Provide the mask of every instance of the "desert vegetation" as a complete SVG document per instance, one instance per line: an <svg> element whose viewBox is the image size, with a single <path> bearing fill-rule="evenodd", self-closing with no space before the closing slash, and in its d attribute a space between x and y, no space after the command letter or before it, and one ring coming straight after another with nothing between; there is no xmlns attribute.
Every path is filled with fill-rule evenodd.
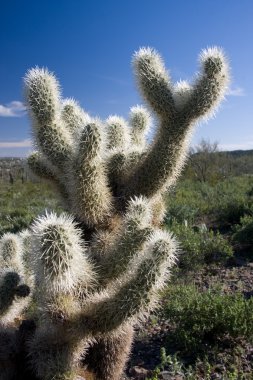
<svg viewBox="0 0 253 380"><path fill-rule="evenodd" d="M190 164L184 169L181 181L177 186L176 181L184 166L191 132L196 121L211 114L224 96L229 80L228 66L222 51L214 47L201 53L202 71L192 85L186 82L172 84L161 58L154 50L142 48L134 57L134 69L141 92L157 120L156 136L149 145L145 139L150 123L150 112L142 106L132 107L128 122L117 116L110 116L105 123L88 116L73 99L62 100L57 79L47 70L38 68L30 70L25 79L27 101L32 118L32 128L38 150L27 159L29 169L45 182L29 180L23 167L19 173L14 165L2 171L1 202L1 249L0 298L1 332L0 366L2 379L73 380L79 375L99 380L120 379L131 348L133 333L137 329L137 339L129 362L126 376L145 379L168 378L209 378L220 375L224 378L246 378L251 371L250 362L252 334L251 264L252 240L252 176L245 170L244 176L237 176L227 164L232 158L217 152L217 146L203 143L191 154ZM228 279L226 288L221 276L226 277L231 268L236 268L234 276L242 276L235 290ZM246 359L239 364L237 350L244 350ZM148 362L145 353L145 341L153 355ZM218 356L223 362L218 371ZM227 357L234 357L233 367ZM225 344L228 351L226 356L223 351Z"/></svg>
<svg viewBox="0 0 253 380"><path fill-rule="evenodd" d="M161 306L157 312L153 313L143 326L137 330L137 339L127 367L128 378L136 379L175 378L180 375L183 379L206 379L210 378L235 379L251 379L252 365L252 323L253 251L252 231L253 219L253 175L242 173L213 181L213 176L209 176L209 180L204 183L191 176L191 160L178 182L164 197L167 209L162 228L172 230L180 243L180 251L178 267L173 270L172 278L161 294ZM14 183L10 183L7 175L0 186L1 221L0 226L1 236L8 232L15 233L29 227L33 219L39 214L43 214L44 210L62 212L63 208L51 184L31 178L23 184L20 177L15 177ZM252 159L251 152L245 153L249 163ZM230 153L226 153L227 158L231 157Z"/></svg>

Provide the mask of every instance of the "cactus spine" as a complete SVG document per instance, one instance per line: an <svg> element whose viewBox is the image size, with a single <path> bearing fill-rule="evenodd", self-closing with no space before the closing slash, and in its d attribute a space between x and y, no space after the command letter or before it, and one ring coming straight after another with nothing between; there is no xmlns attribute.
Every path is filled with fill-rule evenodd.
<svg viewBox="0 0 253 380"><path fill-rule="evenodd" d="M18 237L6 236L1 239L1 263L4 268L0 275L0 309L4 312L21 297L27 296L28 288L20 282L23 274L32 290L32 296L37 307L34 315L37 325L36 330L29 339L28 352L34 375L43 380L74 380L82 358L97 380L119 380L131 346L134 325L155 307L158 299L158 292L169 278L170 269L176 261L177 241L160 227L164 212L162 193L173 184L178 176L186 158L189 138L196 122L211 115L223 98L229 81L228 62L219 48L209 48L200 54L201 71L194 83L181 82L173 84L160 55L152 48L142 48L133 56L133 66L140 91L149 110L142 106L131 107L128 121L115 115L108 118L105 122L91 117L72 99L62 99L58 82L49 70L36 68L29 71L25 78L27 102L31 114L34 138L37 151L28 158L28 164L34 174L53 183L63 200L66 211L76 216L48 214L38 218L27 232L22 233ZM151 123L151 114L156 118L157 131L150 144L146 138Z"/></svg>

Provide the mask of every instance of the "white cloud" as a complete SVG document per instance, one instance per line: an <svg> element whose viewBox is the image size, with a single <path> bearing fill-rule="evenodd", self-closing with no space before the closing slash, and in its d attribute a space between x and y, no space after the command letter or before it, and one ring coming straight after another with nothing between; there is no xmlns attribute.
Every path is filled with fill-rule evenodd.
<svg viewBox="0 0 253 380"><path fill-rule="evenodd" d="M227 95L230 96L244 96L246 95L245 90L241 87L236 87L234 88L229 88L227 92Z"/></svg>
<svg viewBox="0 0 253 380"><path fill-rule="evenodd" d="M24 139L26 140L14 141L0 141L0 148L27 148L32 147L32 141L29 139Z"/></svg>
<svg viewBox="0 0 253 380"><path fill-rule="evenodd" d="M238 143L223 144L219 144L218 146L219 150L223 151L238 150L249 150L253 149L253 139L250 140Z"/></svg>
<svg viewBox="0 0 253 380"><path fill-rule="evenodd" d="M0 116L5 117L22 117L26 111L26 107L25 106L22 102L18 101L13 101L5 105L1 105L0 103Z"/></svg>

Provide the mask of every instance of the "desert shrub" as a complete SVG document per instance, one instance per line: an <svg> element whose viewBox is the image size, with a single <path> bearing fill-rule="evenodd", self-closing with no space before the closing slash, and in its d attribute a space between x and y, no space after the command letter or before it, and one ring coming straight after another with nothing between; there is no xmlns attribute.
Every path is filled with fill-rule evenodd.
<svg viewBox="0 0 253 380"><path fill-rule="evenodd" d="M165 221L168 224L175 220L180 223L186 220L190 223L194 223L196 220L210 211L209 207L210 203L209 199L211 195L212 188L209 184L195 182L190 180L182 180L178 185L173 192L168 193L165 198L167 210Z"/></svg>
<svg viewBox="0 0 253 380"><path fill-rule="evenodd" d="M249 340L253 340L253 298L246 300L242 295L238 294L229 295L219 293L218 291L212 290L202 293L193 286L172 286L167 289L167 299L164 311L165 316L175 327L175 331L173 337L180 345L187 349L195 350L200 349L200 346L209 343L217 342L217 337L221 337L227 334L234 338L242 336Z"/></svg>
<svg viewBox="0 0 253 380"><path fill-rule="evenodd" d="M218 365L214 359L215 355L205 354L202 358L198 357L189 365L189 356L187 361L180 356L180 351L169 355L165 347L161 347L160 354L160 362L152 372L152 377L149 377L145 380L158 380L162 378L167 378L167 376L174 379L195 380L203 380L203 375L205 380L219 379L228 380L252 380L251 374L249 372L250 369L245 370L243 366L243 361L236 359L236 355L241 355L243 358L244 350L240 348L232 352L232 357L226 353L222 358L222 366ZM234 359L232 364L230 359Z"/></svg>
<svg viewBox="0 0 253 380"><path fill-rule="evenodd" d="M173 223L170 228L178 239L181 249L181 254L179 258L179 264L182 268L189 269L193 269L206 263L215 262L224 262L233 255L233 250L231 245L219 232L215 233L212 230L208 231L205 226L201 227L197 230L186 224Z"/></svg>
<svg viewBox="0 0 253 380"><path fill-rule="evenodd" d="M184 223L186 220L188 224L193 224L198 214L198 208L195 207L190 205L184 204L179 204L175 203L170 206L169 210L166 214L165 216L164 223L169 226L171 225L175 222L180 223Z"/></svg>
<svg viewBox="0 0 253 380"><path fill-rule="evenodd" d="M249 195L249 190L252 186L252 177L235 177L218 183L214 188L213 199L211 200L212 210L216 220L220 226L227 225L232 225L239 222L241 217L246 214L252 214L253 197Z"/></svg>
<svg viewBox="0 0 253 380"><path fill-rule="evenodd" d="M240 224L236 225L234 228L233 241L236 242L244 244L248 244L252 246L253 246L253 216L245 215L240 220Z"/></svg>
<svg viewBox="0 0 253 380"><path fill-rule="evenodd" d="M217 217L218 222L223 225L227 225L225 224L232 225L238 223L243 215L248 215L252 214L253 209L252 206L252 201L245 198L241 196L229 196L229 195L224 199L222 200L225 202L218 202L218 206L216 211Z"/></svg>
<svg viewBox="0 0 253 380"><path fill-rule="evenodd" d="M165 198L167 208L167 212L165 220L166 225L174 221L181 223L185 220L190 224L209 221L219 227L232 225L238 223L243 215L252 215L253 207L253 198L252 193L253 181L253 177L249 176L244 176L227 179L219 182L213 186L207 183L196 182L189 180L182 180L172 192L167 194Z"/></svg>

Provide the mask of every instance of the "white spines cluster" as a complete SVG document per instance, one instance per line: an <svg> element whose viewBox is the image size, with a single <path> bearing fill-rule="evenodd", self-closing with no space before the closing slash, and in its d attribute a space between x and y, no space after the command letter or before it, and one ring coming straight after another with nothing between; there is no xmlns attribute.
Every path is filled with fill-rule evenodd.
<svg viewBox="0 0 253 380"><path fill-rule="evenodd" d="M91 118L90 117L79 105L74 99L64 99L61 106L62 108L61 112L62 118L65 123L65 124L68 129L72 134L74 136L74 140L80 138L80 134L82 130L85 126L86 125L91 122Z"/></svg>
<svg viewBox="0 0 253 380"><path fill-rule="evenodd" d="M120 150L124 150L128 147L130 138L129 133L129 129L127 123L123 118L116 115L112 115L106 120L107 138L107 147L109 150L116 149Z"/></svg>
<svg viewBox="0 0 253 380"><path fill-rule="evenodd" d="M65 164L71 153L71 147L72 139L60 117L60 91L58 82L53 74L46 69L35 68L29 71L25 77L26 95L28 103L28 107L31 113L33 120L33 130L36 143L41 150L53 165L61 167Z"/></svg>
<svg viewBox="0 0 253 380"><path fill-rule="evenodd" d="M175 106L178 111L182 110L183 108L189 100L192 90L192 88L188 82L183 80L179 80L181 81L176 82L173 89L173 97L175 102Z"/></svg>
<svg viewBox="0 0 253 380"><path fill-rule="evenodd" d="M92 267L86 255L86 249L81 236L81 232L76 226L71 217L64 214L58 215L51 213L37 219L32 226L33 239L32 244L33 258L36 276L37 285L43 287L44 291L51 293L67 293L75 290L80 282L87 285L94 280L93 275Z"/></svg>
<svg viewBox="0 0 253 380"><path fill-rule="evenodd" d="M25 78L25 84L26 94L29 106L34 117L38 122L44 123L48 123L53 122L56 118L58 114L58 106L60 99L60 93L59 84L54 75L46 69L36 67L36 68L29 70Z"/></svg>
<svg viewBox="0 0 253 380"><path fill-rule="evenodd" d="M142 48L134 54L133 62L137 83L144 99L156 113L162 117L171 118L174 114L174 100L171 92L172 88L171 80L168 71L167 71L160 55L152 48Z"/></svg>
<svg viewBox="0 0 253 380"><path fill-rule="evenodd" d="M89 226L95 225L102 221L109 216L111 207L111 193L108 184L105 167L103 159L104 142L102 126L98 120L95 120L91 123L86 125L82 132L80 139L78 151L76 157L73 161L73 172L68 175L71 179L70 186L71 193L70 197L71 201L71 207L74 214L77 215L80 220L84 220Z"/></svg>
<svg viewBox="0 0 253 380"><path fill-rule="evenodd" d="M202 118L207 119L213 116L221 101L223 100L228 88L230 80L230 72L227 59L221 48L214 47L202 50L199 58L201 70L193 84L193 89L192 94L186 107L186 111L190 120L194 121L198 118Z"/></svg>
<svg viewBox="0 0 253 380"><path fill-rule="evenodd" d="M137 105L137 106L131 108L130 111L129 121L131 128L131 139L133 144L142 149L144 149L146 144L146 136L149 130L151 123L151 119L150 114L146 108L142 106Z"/></svg>
<svg viewBox="0 0 253 380"><path fill-rule="evenodd" d="M148 200L142 197L130 200L122 225L115 234L114 239L104 256L100 255L99 269L98 270L101 278L100 282L104 285L122 276L129 278L132 269L131 264L131 260L137 255L142 255L144 245L152 232L152 225L151 227L152 218L150 206Z"/></svg>

